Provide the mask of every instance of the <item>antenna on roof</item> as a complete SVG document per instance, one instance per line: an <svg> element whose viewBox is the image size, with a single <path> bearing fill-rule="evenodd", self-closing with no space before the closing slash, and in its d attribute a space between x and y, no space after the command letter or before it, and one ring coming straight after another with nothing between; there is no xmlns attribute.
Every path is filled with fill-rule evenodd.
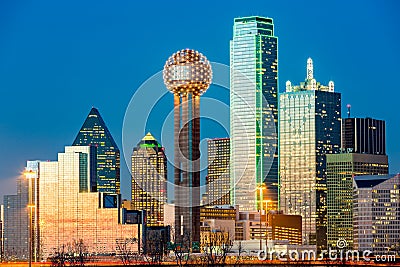
<svg viewBox="0 0 400 267"><path fill-rule="evenodd" d="M350 118L351 112L350 114L351 110L351 105L349 104L347 104L347 110L348 108L347 115L348 113L348 118Z"/></svg>

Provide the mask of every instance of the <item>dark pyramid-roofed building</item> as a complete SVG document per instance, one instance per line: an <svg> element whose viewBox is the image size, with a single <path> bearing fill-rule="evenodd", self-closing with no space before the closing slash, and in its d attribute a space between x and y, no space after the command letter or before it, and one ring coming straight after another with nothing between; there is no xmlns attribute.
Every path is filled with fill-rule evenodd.
<svg viewBox="0 0 400 267"><path fill-rule="evenodd" d="M97 191L111 193L120 193L120 152L113 138L99 112L96 108L92 108L73 143L73 146L82 146L95 145L97 148Z"/></svg>

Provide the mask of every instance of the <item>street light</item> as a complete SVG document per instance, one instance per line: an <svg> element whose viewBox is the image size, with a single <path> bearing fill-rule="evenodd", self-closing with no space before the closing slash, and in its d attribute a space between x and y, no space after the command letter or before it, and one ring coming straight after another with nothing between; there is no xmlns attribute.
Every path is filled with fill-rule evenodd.
<svg viewBox="0 0 400 267"><path fill-rule="evenodd" d="M262 249L262 233L261 235L262 229L262 218L263 200L263 185L259 185L258 187L259 191L260 204L259 205L259 234L260 244L259 248L261 252Z"/></svg>
<svg viewBox="0 0 400 267"><path fill-rule="evenodd" d="M29 204L28 207L30 211L29 212L29 226L28 224L29 230L29 263L29 267L31 267L32 263L32 227L32 220L33 214L32 216L32 211L35 207L35 205Z"/></svg>

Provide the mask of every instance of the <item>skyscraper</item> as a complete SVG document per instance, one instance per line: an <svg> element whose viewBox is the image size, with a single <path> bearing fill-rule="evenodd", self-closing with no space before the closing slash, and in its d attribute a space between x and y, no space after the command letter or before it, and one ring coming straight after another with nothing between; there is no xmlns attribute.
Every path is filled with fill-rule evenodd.
<svg viewBox="0 0 400 267"><path fill-rule="evenodd" d="M32 261L37 262L39 258L40 250L39 224L39 189L40 161L27 161L27 165L24 172L24 175L28 182L28 203L27 207L29 216L28 220L29 230L29 237L28 241L30 244L30 252L32 257Z"/></svg>
<svg viewBox="0 0 400 267"><path fill-rule="evenodd" d="M208 173L206 179L208 200L208 204L213 205L230 205L230 178L229 174L230 170L229 164L230 158L230 138L217 138L213 139L208 139Z"/></svg>
<svg viewBox="0 0 400 267"><path fill-rule="evenodd" d="M344 118L342 121L342 154L327 154L327 200L328 204L327 211L328 217L327 234L328 246L335 248L339 239L346 240L349 249L353 247L353 177L363 175L383 175L388 174L388 158L385 154L386 147L385 140L385 122L381 120L377 120L370 118Z"/></svg>
<svg viewBox="0 0 400 267"><path fill-rule="evenodd" d="M280 206L284 213L302 215L303 244L316 245L318 250L325 249L327 243L326 236L327 219L326 162L325 154L339 153L341 141L341 94L334 92L334 84L331 80L328 86L324 86L317 82L313 75L313 63L310 57L307 61L307 71L306 80L298 86L292 86L290 81L286 81L286 92L280 94L279 112L280 176Z"/></svg>
<svg viewBox="0 0 400 267"><path fill-rule="evenodd" d="M343 153L339 154L327 154L327 214L328 218L327 231L327 240L328 246L336 249L337 240L346 240L347 248L350 249L353 247L353 177L363 175L381 175L388 174L388 157L384 155L364 154L354 153Z"/></svg>
<svg viewBox="0 0 400 267"><path fill-rule="evenodd" d="M197 51L189 49L184 49L173 54L167 61L164 66L163 75L165 85L174 95L174 146L175 144L174 156L175 206L175 218L176 236L178 239L183 237L186 233L190 234L191 240L198 242L200 241L200 154L199 146L200 142L200 97L208 88L211 83L212 77L212 72L210 64L206 57Z"/></svg>
<svg viewBox="0 0 400 267"><path fill-rule="evenodd" d="M358 153L362 153L382 155L386 155L385 125L385 121L371 118L346 118L342 120L342 145L345 150L349 152Z"/></svg>
<svg viewBox="0 0 400 267"><path fill-rule="evenodd" d="M354 212L353 216L354 220L354 249L360 251L372 250L374 255L388 255L394 252L388 253L389 250L395 251L398 249L400 237L400 193L399 189L400 185L400 174L396 175L376 175L356 176L353 181L354 189L354 195L353 202Z"/></svg>
<svg viewBox="0 0 400 267"><path fill-rule="evenodd" d="M90 186L91 177L96 175L95 169L97 164L93 161L95 150L93 146L65 147L65 152L58 154L58 161L48 162L40 162L39 205L40 235L42 258L46 259L53 253L64 246L81 240L89 252L95 252L103 254L115 253L116 242L130 238L138 238L138 225L128 225L124 223L124 214L120 207L120 195L113 193L108 193L92 191L93 187Z"/></svg>
<svg viewBox="0 0 400 267"><path fill-rule="evenodd" d="M4 195L4 254L5 260L14 260L27 261L29 257L28 243L29 241L29 213L28 209L29 187L28 181L25 177L21 176L17 178L17 195Z"/></svg>
<svg viewBox="0 0 400 267"><path fill-rule="evenodd" d="M164 221L164 205L166 201L167 162L166 156L164 152L164 149L152 135L149 132L138 144L133 150L131 163L132 183L132 208L136 210L145 210L147 217L147 226L162 226Z"/></svg>
<svg viewBox="0 0 400 267"><path fill-rule="evenodd" d="M120 152L113 138L99 112L96 108L92 108L74 141L72 146L93 146L97 147L97 192L104 192L120 194Z"/></svg>
<svg viewBox="0 0 400 267"><path fill-rule="evenodd" d="M274 33L273 19L256 16L252 17L234 18L233 37L230 43L230 108L231 166L231 175L232 190L231 194L232 204L239 205L240 210L250 210L278 209L278 156L277 141L278 115L277 104L278 82L278 41Z"/></svg>

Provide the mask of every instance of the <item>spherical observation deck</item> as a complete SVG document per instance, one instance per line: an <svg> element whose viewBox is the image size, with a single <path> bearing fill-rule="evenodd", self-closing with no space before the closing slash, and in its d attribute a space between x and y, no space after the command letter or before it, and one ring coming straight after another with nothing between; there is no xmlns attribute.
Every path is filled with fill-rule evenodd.
<svg viewBox="0 0 400 267"><path fill-rule="evenodd" d="M204 55L197 51L190 49L183 49L170 56L166 62L163 71L163 75L164 83L171 92L175 94L181 94L192 93L195 95L202 95L209 87L212 81L212 71L210 63Z"/></svg>

